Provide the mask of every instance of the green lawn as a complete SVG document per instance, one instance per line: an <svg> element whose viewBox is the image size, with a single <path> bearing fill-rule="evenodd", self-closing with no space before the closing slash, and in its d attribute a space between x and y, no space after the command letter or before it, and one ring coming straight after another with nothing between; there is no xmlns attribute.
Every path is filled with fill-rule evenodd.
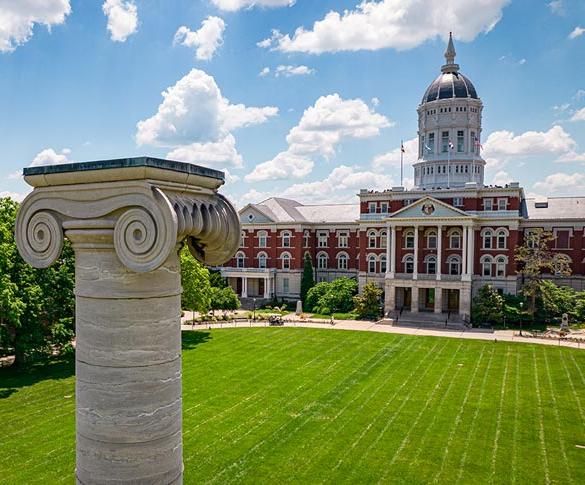
<svg viewBox="0 0 585 485"><path fill-rule="evenodd" d="M585 451L575 445L585 445L585 352L565 348L372 333L291 328L253 328L203 331L184 334L184 443L185 483L340 483L402 482L407 483L585 483ZM57 364L22 377L7 371L0 371L0 482L13 484L73 482L74 454L74 390L73 365Z"/></svg>

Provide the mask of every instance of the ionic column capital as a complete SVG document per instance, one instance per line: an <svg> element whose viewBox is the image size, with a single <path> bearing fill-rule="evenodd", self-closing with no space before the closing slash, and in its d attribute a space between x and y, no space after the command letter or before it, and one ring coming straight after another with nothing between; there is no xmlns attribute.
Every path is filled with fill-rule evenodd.
<svg viewBox="0 0 585 485"><path fill-rule="evenodd" d="M65 236L70 238L76 250L114 247L119 260L129 269L136 272L148 272L160 268L178 244L186 240L190 250L197 259L209 265L221 264L230 258L239 244L240 223L235 209L224 197L213 190L197 187L176 186L165 181L139 180L123 182L112 181L94 184L57 185L37 188L22 202L16 224L16 242L22 257L32 266L43 268L50 266L60 255Z"/></svg>

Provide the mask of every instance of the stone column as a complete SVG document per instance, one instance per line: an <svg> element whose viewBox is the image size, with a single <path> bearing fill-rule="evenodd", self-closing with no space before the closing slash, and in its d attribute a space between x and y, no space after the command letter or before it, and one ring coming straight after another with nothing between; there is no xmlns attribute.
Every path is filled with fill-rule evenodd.
<svg viewBox="0 0 585 485"><path fill-rule="evenodd" d="M436 286L435 291L435 292L434 313L442 313L442 300L443 302L442 295L442 288Z"/></svg>
<svg viewBox="0 0 585 485"><path fill-rule="evenodd" d="M269 298L269 279L270 278L266 277L264 279L264 298L267 299Z"/></svg>
<svg viewBox="0 0 585 485"><path fill-rule="evenodd" d="M442 227L440 224L437 228L437 261L436 276L436 280L441 280L442 268Z"/></svg>
<svg viewBox="0 0 585 485"><path fill-rule="evenodd" d="M462 274L464 278L467 273L467 226L463 226L462 241Z"/></svg>
<svg viewBox="0 0 585 485"><path fill-rule="evenodd" d="M418 279L418 258L419 236L419 227L415 225L414 232L414 259L413 278L414 280ZM418 308L418 303L417 305L417 310Z"/></svg>
<svg viewBox="0 0 585 485"><path fill-rule="evenodd" d="M411 292L412 290L411 297L411 312L414 313L418 313L419 311L419 289L417 286L413 286Z"/></svg>
<svg viewBox="0 0 585 485"><path fill-rule="evenodd" d="M474 273L475 243L475 231L472 226L468 228L468 253L467 272L470 276L470 279Z"/></svg>
<svg viewBox="0 0 585 485"><path fill-rule="evenodd" d="M66 236L71 241L75 254L76 336L76 478L78 484L182 484L182 390L180 316L181 285L178 252L185 238L193 255L207 264L221 264L231 257L239 244L240 225L236 211L217 191L223 182L223 173L193 165L148 158L139 158L24 169L25 180L36 189L22 203L16 223L16 242L23 258L37 268L49 267L59 256Z"/></svg>
<svg viewBox="0 0 585 485"><path fill-rule="evenodd" d="M391 264L391 236L390 227L388 224L386 227L386 239L387 237L386 244L386 274L392 273Z"/></svg>
<svg viewBox="0 0 585 485"><path fill-rule="evenodd" d="M393 224L391 227L391 246L390 269L390 273L392 278L393 278L396 272L396 228Z"/></svg>

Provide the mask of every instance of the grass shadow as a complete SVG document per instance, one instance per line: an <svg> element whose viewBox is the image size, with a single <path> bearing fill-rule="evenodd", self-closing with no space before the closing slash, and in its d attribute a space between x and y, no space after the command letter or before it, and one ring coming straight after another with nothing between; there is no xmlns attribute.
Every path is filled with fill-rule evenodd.
<svg viewBox="0 0 585 485"><path fill-rule="evenodd" d="M28 387L45 380L55 380L66 379L73 376L75 372L75 362L73 357L68 358L58 358L33 364L29 366L21 368L15 368L11 367L5 368L0 368L0 399L8 398L20 388Z"/></svg>
<svg viewBox="0 0 585 485"><path fill-rule="evenodd" d="M182 332L182 350L189 350L193 349L199 345L206 343L211 340L211 333L207 331L198 330L194 331L186 331Z"/></svg>

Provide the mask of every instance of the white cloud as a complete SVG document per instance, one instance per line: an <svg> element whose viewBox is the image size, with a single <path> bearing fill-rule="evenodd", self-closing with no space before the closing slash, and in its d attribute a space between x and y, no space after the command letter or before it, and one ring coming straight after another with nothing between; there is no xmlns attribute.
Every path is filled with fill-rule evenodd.
<svg viewBox="0 0 585 485"><path fill-rule="evenodd" d="M65 148L59 154L52 148L47 148L38 153L34 158L29 165L29 167L64 164L74 162L71 160L69 160L67 156L72 152L69 149Z"/></svg>
<svg viewBox="0 0 585 485"><path fill-rule="evenodd" d="M507 184L511 181L511 177L507 172L500 170L494 176L492 180L492 185L496 185L503 186Z"/></svg>
<svg viewBox="0 0 585 485"><path fill-rule="evenodd" d="M227 166L238 167L243 167L243 160L236 148L236 140L232 134L228 134L225 138L217 142L196 143L180 146L176 148L167 154L167 158L190 163L201 164L208 166L223 167Z"/></svg>
<svg viewBox="0 0 585 485"><path fill-rule="evenodd" d="M585 90L583 89L578 89L574 96L573 97L575 100L579 100L584 97L585 97Z"/></svg>
<svg viewBox="0 0 585 485"><path fill-rule="evenodd" d="M64 24L67 15L71 12L70 0L30 0L6 1L0 1L0 52L11 52L19 46L27 42L33 35L33 29L35 24L41 24L46 26L50 30L53 25Z"/></svg>
<svg viewBox="0 0 585 485"><path fill-rule="evenodd" d="M577 38L585 33L585 28L578 26L569 34L568 38L572 40Z"/></svg>
<svg viewBox="0 0 585 485"><path fill-rule="evenodd" d="M486 161L489 168L500 168L513 159L525 158L530 156L549 155L556 155L560 158L565 156L570 153L575 152L577 145L576 141L559 125L555 125L546 132L530 131L517 135L510 131L504 130L494 132L490 134L487 140L484 144L484 149L482 154Z"/></svg>
<svg viewBox="0 0 585 485"><path fill-rule="evenodd" d="M223 34L225 30L225 22L220 17L210 16L203 21L200 29L196 31L191 31L187 26L181 26L174 35L174 44L181 44L188 47L196 49L196 55L197 59L207 61L212 59L216 51L223 43Z"/></svg>
<svg viewBox="0 0 585 485"><path fill-rule="evenodd" d="M354 10L346 10L342 13L331 11L321 20L317 21L309 31L300 26L292 36L273 31L272 38L262 43L266 47L271 46L275 49L287 52L304 52L316 54L326 52L368 50L375 50L385 48L394 48L400 50L410 49L437 37L445 38L449 31L455 32L458 39L471 42L478 34L489 32L501 19L503 9L511 0L482 0L479 8L477 0L362 0Z"/></svg>
<svg viewBox="0 0 585 485"><path fill-rule="evenodd" d="M570 174L559 172L548 176L542 181L536 182L533 186L534 190L550 195L559 194L565 195L569 193L583 193L585 190L585 174L577 172Z"/></svg>
<svg viewBox="0 0 585 485"><path fill-rule="evenodd" d="M201 70L193 69L175 84L162 93L163 101L159 106L156 114L149 118L138 122L137 127L136 140L139 145L149 144L157 146L175 147L197 143L221 142L235 129L251 125L263 123L278 113L278 109L274 107L247 107L242 104L231 104L229 100L223 97L213 77Z"/></svg>
<svg viewBox="0 0 585 485"><path fill-rule="evenodd" d="M314 74L315 70L304 65L295 66L291 65L278 65L275 71L275 77L283 76L288 77L306 75Z"/></svg>
<svg viewBox="0 0 585 485"><path fill-rule="evenodd" d="M400 146L391 151L375 157L372 163L373 169L378 172L384 170L389 167L400 168L401 150ZM418 142L417 138L414 138L405 142L404 143L405 152L403 158L404 164L409 166L418 160Z"/></svg>
<svg viewBox="0 0 585 485"><path fill-rule="evenodd" d="M380 102L379 98L375 97L374 96L371 100L371 102L372 106L377 107L379 106Z"/></svg>
<svg viewBox="0 0 585 485"><path fill-rule="evenodd" d="M554 13L558 15L564 15L565 12L564 7L563 0L553 0L547 4L547 5L553 14Z"/></svg>
<svg viewBox="0 0 585 485"><path fill-rule="evenodd" d="M252 189L241 197L242 203L252 202L256 203L269 197L275 196L293 199L303 203L340 203L357 202L356 193L363 188L382 190L393 187L393 179L389 176L362 170L358 167L353 167L342 165L333 169L327 177L321 180L310 182L294 184L273 194L269 192L262 192Z"/></svg>
<svg viewBox="0 0 585 485"><path fill-rule="evenodd" d="M136 32L138 25L138 13L137 8L133 0L123 1L125 0L106 0L102 6L102 10L108 19L107 28L110 32L112 41L125 42L129 36Z"/></svg>
<svg viewBox="0 0 585 485"><path fill-rule="evenodd" d="M259 75L260 77L264 77L269 75L271 71L269 67L265 67L260 71Z"/></svg>
<svg viewBox="0 0 585 485"><path fill-rule="evenodd" d="M579 121L585 121L585 108L581 108L574 113L570 120L574 122Z"/></svg>
<svg viewBox="0 0 585 485"><path fill-rule="evenodd" d="M28 193L19 193L8 191L0 191L0 198L10 198L18 202L22 202Z"/></svg>
<svg viewBox="0 0 585 485"><path fill-rule="evenodd" d="M291 6L295 4L296 0L211 0L212 3L221 10L230 11L235 11L246 8L256 7L276 7Z"/></svg>
<svg viewBox="0 0 585 485"><path fill-rule="evenodd" d="M391 126L391 122L384 116L377 113L360 99L344 100L337 93L320 97L314 105L305 110L298 125L292 128L287 136L288 149L269 161L257 165L253 171L244 178L250 182L275 179L283 179L288 177L301 178L311 172L314 165L311 156L321 156L327 159L331 158L335 153L336 147L346 138L362 139L377 136L382 128Z"/></svg>
<svg viewBox="0 0 585 485"><path fill-rule="evenodd" d="M333 203L356 202L356 194L359 189L364 188L376 190L381 190L391 188L393 183L392 178L386 175L382 175L369 171L364 171L357 167L353 167L342 165L337 167L323 180L292 185L279 193L281 197L290 198L304 202L321 203L326 202Z"/></svg>

